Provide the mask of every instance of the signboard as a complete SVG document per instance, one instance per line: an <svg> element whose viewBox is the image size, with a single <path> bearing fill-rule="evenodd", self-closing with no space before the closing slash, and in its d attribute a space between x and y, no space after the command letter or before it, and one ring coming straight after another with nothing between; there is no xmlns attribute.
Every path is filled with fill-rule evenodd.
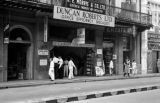
<svg viewBox="0 0 160 103"><path fill-rule="evenodd" d="M102 54L102 49L97 49L97 54Z"/></svg>
<svg viewBox="0 0 160 103"><path fill-rule="evenodd" d="M76 22L83 23L98 25L105 26L114 27L115 25L115 18L111 16L99 14L97 13L90 12L79 10L74 9L70 8L63 7L59 6L54 6L54 10L53 17L54 19L58 19L63 20Z"/></svg>
<svg viewBox="0 0 160 103"><path fill-rule="evenodd" d="M49 55L49 51L47 50L38 50L38 55Z"/></svg>
<svg viewBox="0 0 160 103"><path fill-rule="evenodd" d="M150 33L148 33L148 41L151 42L160 42L160 34Z"/></svg>
<svg viewBox="0 0 160 103"><path fill-rule="evenodd" d="M75 44L68 42L61 42L53 41L52 44L54 46L61 46L74 47L91 47L89 48L95 47L95 44Z"/></svg>
<svg viewBox="0 0 160 103"><path fill-rule="evenodd" d="M155 33L148 33L148 49L151 50L160 50L160 44L159 46L160 40L160 35Z"/></svg>
<svg viewBox="0 0 160 103"><path fill-rule="evenodd" d="M77 29L77 43L80 44L85 44L85 28L81 28Z"/></svg>
<svg viewBox="0 0 160 103"><path fill-rule="evenodd" d="M104 14L106 13L106 5L104 4L99 3L95 2L92 2L88 0L66 0L67 4L66 2L67 6L68 7L78 9L92 12Z"/></svg>
<svg viewBox="0 0 160 103"><path fill-rule="evenodd" d="M110 33L118 33L129 34L133 34L133 28L129 27L119 27L109 28L109 27L105 29L105 32Z"/></svg>
<svg viewBox="0 0 160 103"><path fill-rule="evenodd" d="M4 43L8 44L9 42L9 38L4 38Z"/></svg>
<svg viewBox="0 0 160 103"><path fill-rule="evenodd" d="M47 66L47 59L40 59L40 66Z"/></svg>

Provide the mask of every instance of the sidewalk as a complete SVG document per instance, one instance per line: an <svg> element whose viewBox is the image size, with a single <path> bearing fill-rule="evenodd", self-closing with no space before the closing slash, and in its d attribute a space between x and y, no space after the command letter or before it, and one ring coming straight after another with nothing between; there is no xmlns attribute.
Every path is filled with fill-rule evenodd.
<svg viewBox="0 0 160 103"><path fill-rule="evenodd" d="M86 82L101 81L115 80L130 79L145 78L156 77L160 77L160 73L153 73L155 74L138 75L132 76L129 78L123 77L123 75L119 75L107 76L97 77L93 76L89 76L75 77L75 79L70 80L67 78L61 79L57 79L54 81L50 81L49 79L43 80L20 80L16 81L2 82L0 84L0 89L14 88L23 87L37 86L44 85L59 84L73 83L82 82Z"/></svg>

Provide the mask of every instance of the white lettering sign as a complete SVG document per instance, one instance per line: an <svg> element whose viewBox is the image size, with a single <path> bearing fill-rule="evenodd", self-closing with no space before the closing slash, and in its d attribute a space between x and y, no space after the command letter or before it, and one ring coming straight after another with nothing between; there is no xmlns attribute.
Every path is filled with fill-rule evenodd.
<svg viewBox="0 0 160 103"><path fill-rule="evenodd" d="M47 50L38 50L38 55L49 55L49 51Z"/></svg>
<svg viewBox="0 0 160 103"><path fill-rule="evenodd" d="M74 9L70 8L62 7L58 6L54 6L54 9L53 18L62 20L71 21L83 23L93 24L98 25L105 26L114 27L115 25L115 18L111 16L104 15L96 13L90 12L79 10Z"/></svg>
<svg viewBox="0 0 160 103"><path fill-rule="evenodd" d="M47 66L47 59L40 59L40 66Z"/></svg>

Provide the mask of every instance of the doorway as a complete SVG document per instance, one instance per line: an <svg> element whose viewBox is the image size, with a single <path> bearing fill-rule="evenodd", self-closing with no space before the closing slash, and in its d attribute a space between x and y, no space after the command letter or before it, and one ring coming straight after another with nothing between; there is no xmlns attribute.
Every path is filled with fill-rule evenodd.
<svg viewBox="0 0 160 103"><path fill-rule="evenodd" d="M29 46L30 45L18 43L10 43L8 46L8 80L15 80L24 79L22 80L26 79L27 71L27 50Z"/></svg>
<svg viewBox="0 0 160 103"><path fill-rule="evenodd" d="M8 50L7 68L8 66L7 73L7 79L8 81L13 80L24 80L29 78L31 78L27 76L30 75L27 73L31 73L29 68L31 63L28 61L31 61L31 57L30 55L31 51L30 51L31 49L30 48L31 44L30 39L28 32L27 33L24 29L18 28L16 28L10 31L9 39Z"/></svg>

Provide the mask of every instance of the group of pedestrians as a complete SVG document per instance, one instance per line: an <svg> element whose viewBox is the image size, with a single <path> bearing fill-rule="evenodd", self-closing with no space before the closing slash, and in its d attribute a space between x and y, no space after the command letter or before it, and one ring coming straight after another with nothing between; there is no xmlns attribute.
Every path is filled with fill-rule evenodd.
<svg viewBox="0 0 160 103"><path fill-rule="evenodd" d="M136 75L137 73L137 65L134 59L132 62L127 58L124 63L124 74L123 75L125 78L126 74L129 78L130 76L130 74Z"/></svg>
<svg viewBox="0 0 160 103"><path fill-rule="evenodd" d="M64 59L64 62L61 56L58 57L58 58L54 56L54 57L50 59L49 73L48 71L48 73L51 79L51 81L54 81L56 79L61 79L66 76L67 77L69 78L67 79L73 79L74 77L74 71L77 71L77 69L74 63L73 64L73 60L72 58L68 59L70 60Z"/></svg>

